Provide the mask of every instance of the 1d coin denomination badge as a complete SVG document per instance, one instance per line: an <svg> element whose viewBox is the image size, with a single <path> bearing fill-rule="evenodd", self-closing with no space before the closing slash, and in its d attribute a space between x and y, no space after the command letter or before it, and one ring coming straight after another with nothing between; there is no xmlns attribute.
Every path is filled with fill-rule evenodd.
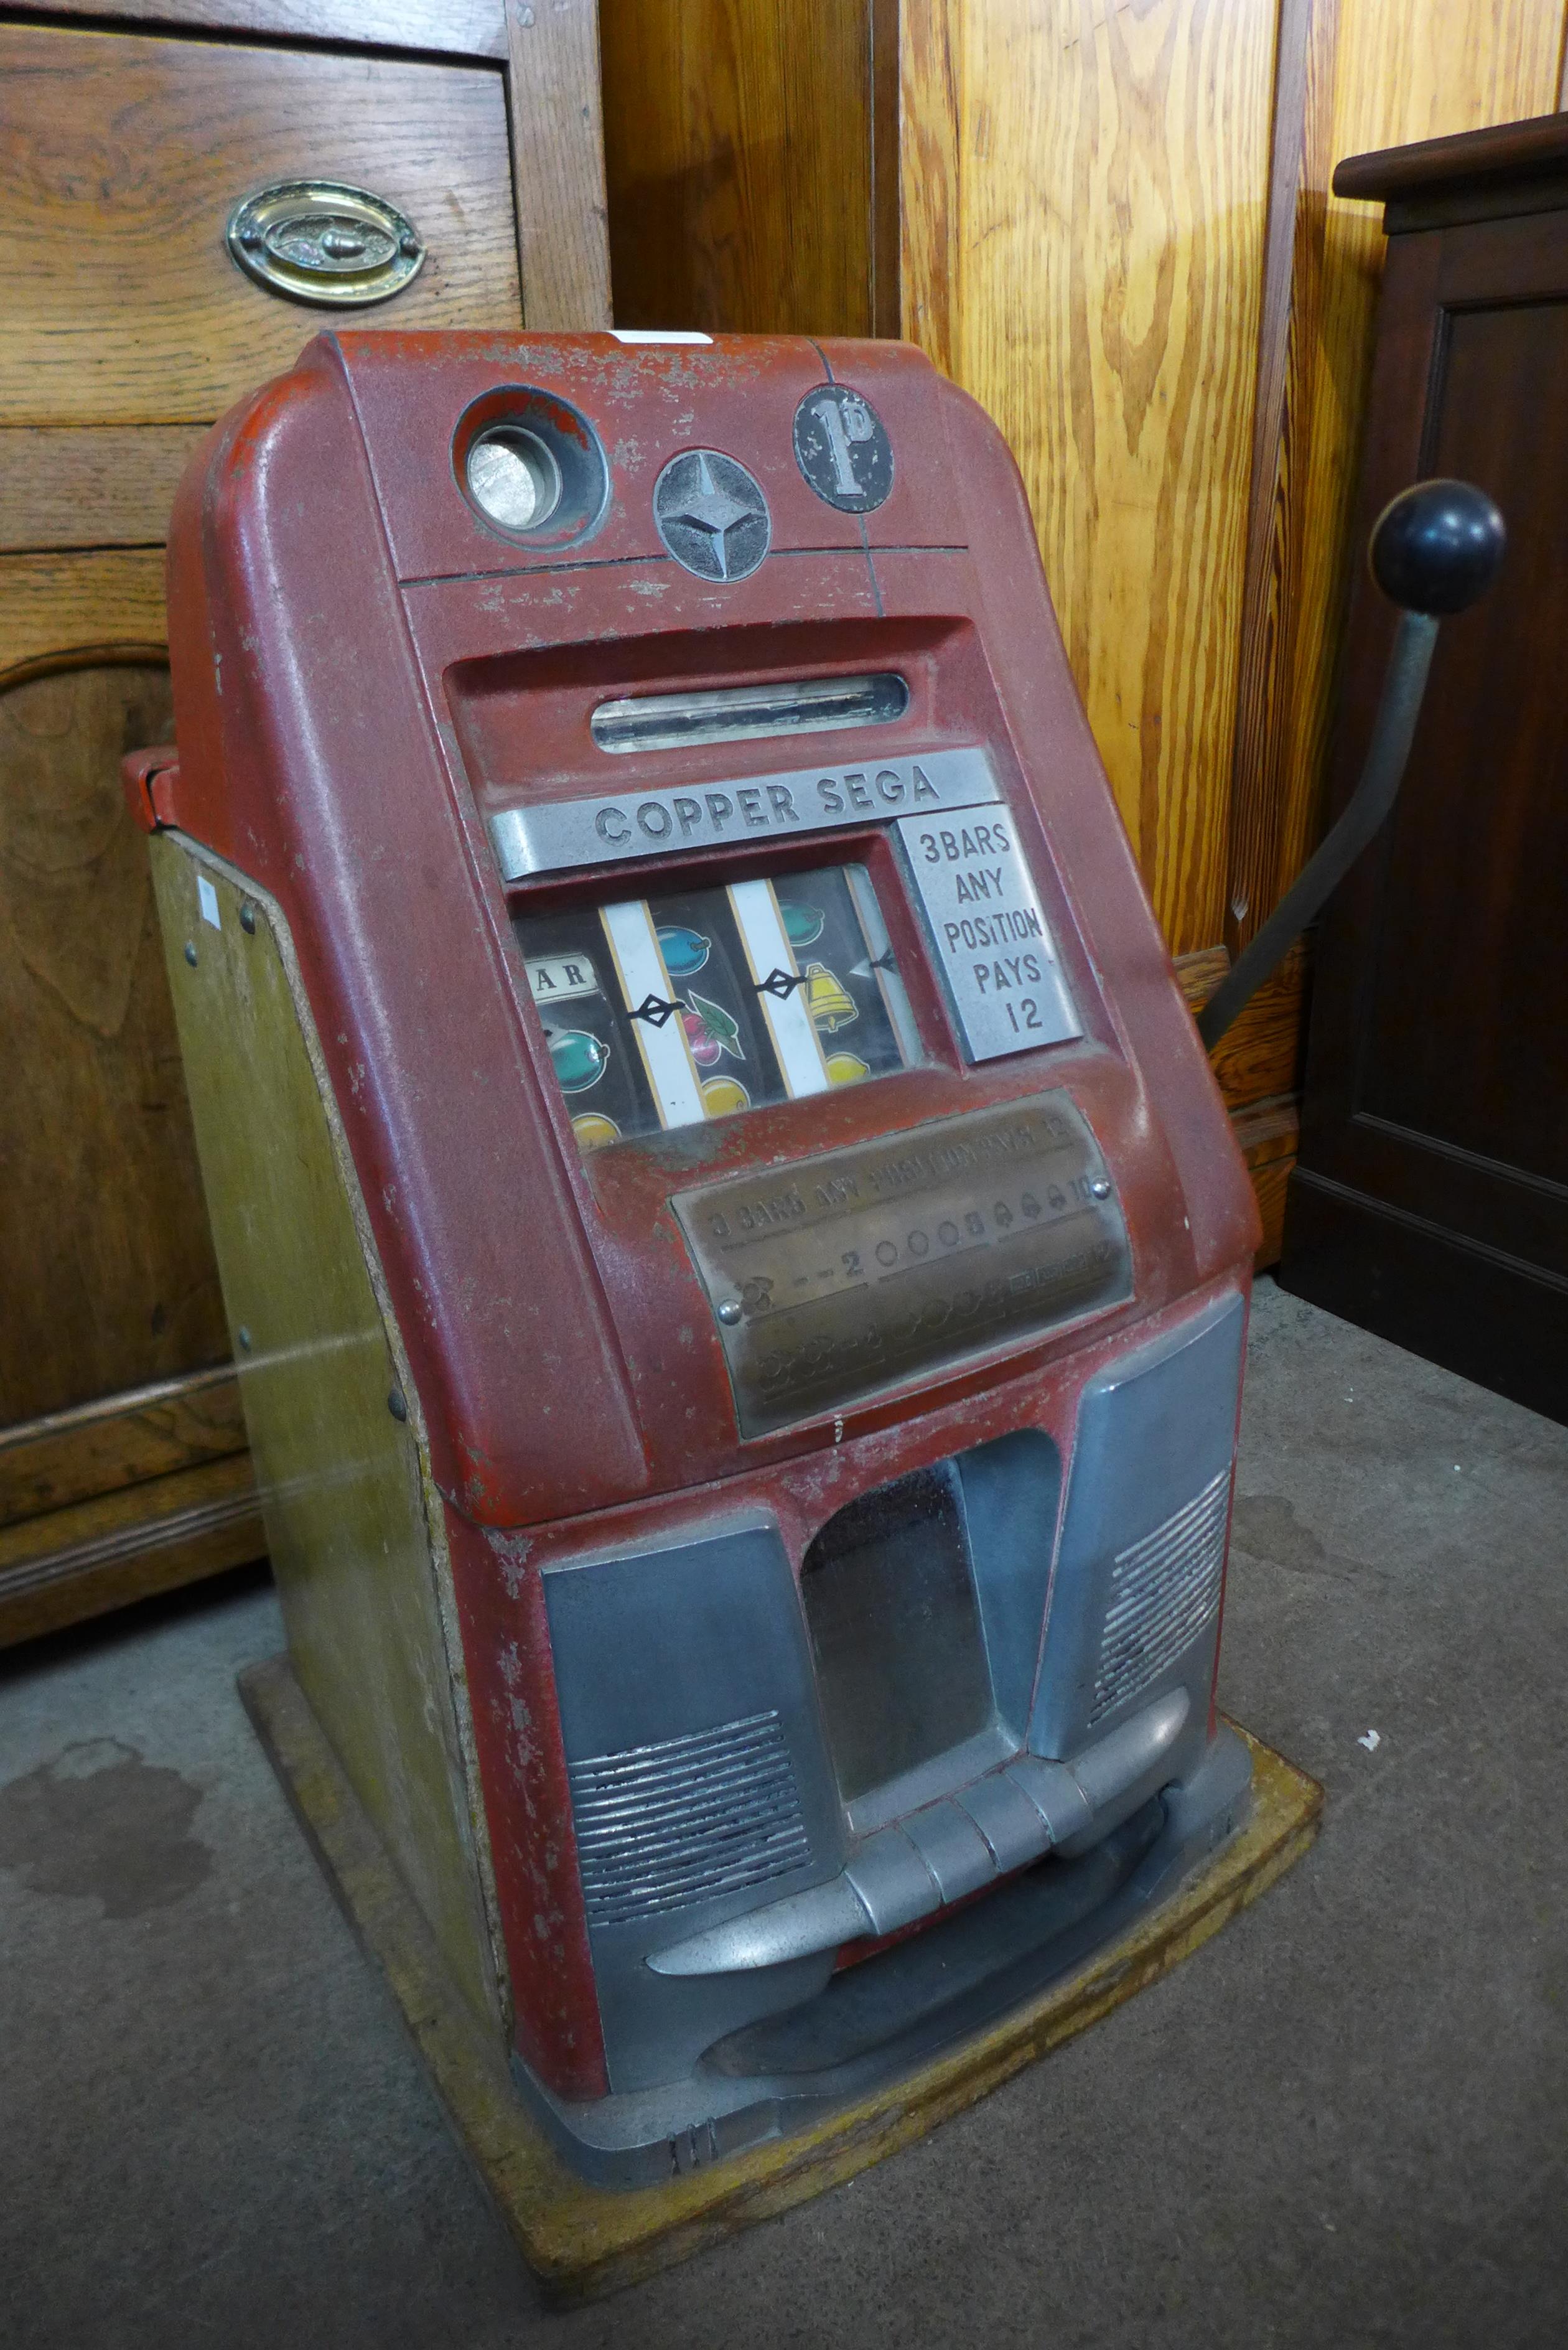
<svg viewBox="0 0 1568 2350"><path fill-rule="evenodd" d="M797 407L794 425L794 443L797 464L806 483L822 500L843 511L864 514L881 505L891 491L894 473L893 449L882 421L864 396L846 386L830 383L810 391Z"/></svg>

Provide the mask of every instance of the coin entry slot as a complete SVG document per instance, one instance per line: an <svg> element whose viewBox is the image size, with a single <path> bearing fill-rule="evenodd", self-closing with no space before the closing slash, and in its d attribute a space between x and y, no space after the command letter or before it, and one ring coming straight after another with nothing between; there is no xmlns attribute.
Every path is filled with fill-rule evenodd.
<svg viewBox="0 0 1568 2350"><path fill-rule="evenodd" d="M601 702L591 713L591 738L603 752L617 754L886 724L903 718L910 704L909 686L900 674L887 672L870 675L794 680L695 691L623 697Z"/></svg>

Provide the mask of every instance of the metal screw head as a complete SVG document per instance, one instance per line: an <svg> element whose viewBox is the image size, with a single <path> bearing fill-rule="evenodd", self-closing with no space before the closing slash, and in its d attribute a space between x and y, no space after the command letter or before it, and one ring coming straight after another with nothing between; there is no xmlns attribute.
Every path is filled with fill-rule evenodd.
<svg viewBox="0 0 1568 2350"><path fill-rule="evenodd" d="M242 904L239 917L242 929L247 935L254 935L256 929L256 915L254 907L248 900Z"/></svg>
<svg viewBox="0 0 1568 2350"><path fill-rule="evenodd" d="M240 1326L236 1333L238 1343L242 1350L248 1352L252 1349L253 1342L252 1335L247 1326Z"/></svg>
<svg viewBox="0 0 1568 2350"><path fill-rule="evenodd" d="M395 1387L389 1392L388 1408L392 1417L399 1422L406 1422L408 1418L408 1408L406 1400L400 1389Z"/></svg>
<svg viewBox="0 0 1568 2350"><path fill-rule="evenodd" d="M183 951L184 958L187 963L193 968L197 965L198 961L197 949L192 941L187 941L184 945Z"/></svg>
<svg viewBox="0 0 1568 2350"><path fill-rule="evenodd" d="M405 234L400 240L399 249L405 257L412 259L420 255L421 248L418 238L410 234Z"/></svg>
<svg viewBox="0 0 1568 2350"><path fill-rule="evenodd" d="M716 1309L718 1318L722 1324L731 1327L740 1323L742 1316L742 1308L740 1299L730 1298L720 1303Z"/></svg>
<svg viewBox="0 0 1568 2350"><path fill-rule="evenodd" d="M1097 1201L1103 1201L1110 1196L1112 1188L1110 1181L1103 1176L1093 1180L1089 1186L1091 1196Z"/></svg>

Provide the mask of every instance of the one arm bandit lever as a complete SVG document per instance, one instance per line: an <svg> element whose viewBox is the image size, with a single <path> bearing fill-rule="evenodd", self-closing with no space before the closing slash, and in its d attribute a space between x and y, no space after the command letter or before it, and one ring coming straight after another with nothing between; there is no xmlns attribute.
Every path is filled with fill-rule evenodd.
<svg viewBox="0 0 1568 2350"><path fill-rule="evenodd" d="M1501 514L1483 491L1458 480L1434 479L1413 485L1388 504L1372 528L1368 561L1378 588L1402 609L1363 770L1350 802L1302 873L1200 1012L1197 1024L1204 1046L1211 1050L1384 824L1394 806L1408 757L1441 620L1468 608L1488 589L1501 559L1507 536Z"/></svg>

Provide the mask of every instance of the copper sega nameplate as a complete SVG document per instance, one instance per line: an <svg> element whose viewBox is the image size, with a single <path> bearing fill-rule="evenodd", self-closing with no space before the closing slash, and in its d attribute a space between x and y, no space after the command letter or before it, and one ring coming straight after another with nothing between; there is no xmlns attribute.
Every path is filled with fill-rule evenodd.
<svg viewBox="0 0 1568 2350"><path fill-rule="evenodd" d="M1113 1186L1086 1123L1065 1090L1054 1089L1018 1103L961 1116L797 1164L688 1190L672 1202L714 1312L744 1435L756 1436L1001 1343L1038 1333L1130 1295L1129 1245Z"/></svg>
<svg viewBox="0 0 1568 2350"><path fill-rule="evenodd" d="M530 875L758 839L783 839L815 831L998 800L999 787L988 754L979 746L965 746L829 771L815 768L666 789L529 804L500 812L489 818L489 830L504 880L511 882Z"/></svg>

